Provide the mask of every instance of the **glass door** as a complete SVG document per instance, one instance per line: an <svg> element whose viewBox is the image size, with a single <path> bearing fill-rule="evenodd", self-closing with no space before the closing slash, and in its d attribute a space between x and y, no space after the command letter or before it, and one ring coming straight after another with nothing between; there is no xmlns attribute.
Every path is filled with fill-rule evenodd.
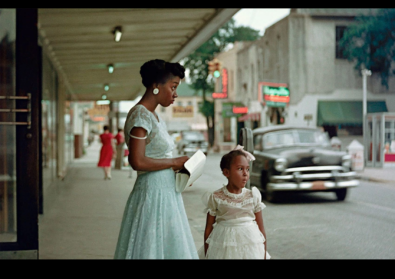
<svg viewBox="0 0 395 279"><path fill-rule="evenodd" d="M0 259L25 258L38 259L38 196L39 174L39 152L38 143L39 132L38 128L39 118L39 71L37 27L37 9L0 9Z"/></svg>

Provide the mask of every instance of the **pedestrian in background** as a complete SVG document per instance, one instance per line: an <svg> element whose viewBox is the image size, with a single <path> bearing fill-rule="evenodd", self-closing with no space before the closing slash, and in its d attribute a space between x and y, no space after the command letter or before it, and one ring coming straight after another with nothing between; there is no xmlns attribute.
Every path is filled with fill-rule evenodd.
<svg viewBox="0 0 395 279"><path fill-rule="evenodd" d="M115 167L113 168L118 169L122 169L124 154L124 135L123 130L122 128L118 128L118 132L115 137L116 141L116 150Z"/></svg>
<svg viewBox="0 0 395 279"><path fill-rule="evenodd" d="M255 160L254 156L250 153L244 150L242 146L238 145L236 149L223 156L220 163L221 170L228 180L228 184L211 193L207 192L203 195L202 200L206 207L205 212L207 212L206 226L204 236L204 244L198 251L200 259L269 259L270 257L266 250L267 246L266 238L261 211L266 206L262 203L260 191L254 186L251 190L244 188L249 178L249 161Z"/></svg>
<svg viewBox="0 0 395 279"><path fill-rule="evenodd" d="M109 126L105 125L103 128L103 132L100 136L100 140L102 144L102 146L100 152L100 156L98 164L98 167L102 167L104 171L104 180L108 179L109 181L111 178L111 164L113 159L114 153L114 146L113 148L114 142L114 136L109 130Z"/></svg>
<svg viewBox="0 0 395 279"><path fill-rule="evenodd" d="M185 75L185 69L180 63L172 63L157 59L144 63L140 70L143 85L147 88L139 103L130 109L125 122L125 141L129 149L129 155L128 159L131 166L137 173L137 178L125 207L115 254L115 259L198 259L196 248L189 225L181 193L176 192L175 181L175 171L180 170L189 157L185 156L173 158L172 155L175 145L173 140L167 131L166 122L154 112L157 106L167 107L171 105L177 97L176 89Z"/></svg>

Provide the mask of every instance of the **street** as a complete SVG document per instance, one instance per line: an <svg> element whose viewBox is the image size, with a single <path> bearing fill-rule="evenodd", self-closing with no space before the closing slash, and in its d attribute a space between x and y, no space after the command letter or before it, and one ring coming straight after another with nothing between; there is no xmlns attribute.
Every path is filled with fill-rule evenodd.
<svg viewBox="0 0 395 279"><path fill-rule="evenodd" d="M395 185L365 181L361 181L360 186L349 190L346 200L342 202L337 201L333 192L328 193L290 194L283 195L281 200L275 204L263 201L267 207L263 211L263 218L268 244L268 251L274 259L395 259L395 241L393 237L395 233ZM189 188L183 194L184 202L196 244L198 248L203 244L203 235L205 224L204 206L201 202L201 197L205 191L212 191L221 187L227 182L220 169L219 164L222 155L213 153L208 155L204 174Z"/></svg>

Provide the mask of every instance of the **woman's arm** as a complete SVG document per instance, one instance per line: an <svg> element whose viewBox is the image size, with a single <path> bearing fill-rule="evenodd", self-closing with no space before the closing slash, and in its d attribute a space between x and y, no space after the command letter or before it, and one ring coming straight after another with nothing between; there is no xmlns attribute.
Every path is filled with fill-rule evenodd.
<svg viewBox="0 0 395 279"><path fill-rule="evenodd" d="M211 215L208 213L207 212L206 224L204 236L204 243L205 255L207 252L208 248L208 244L206 242L207 239L211 233L213 229L213 224L215 223L216 217Z"/></svg>
<svg viewBox="0 0 395 279"><path fill-rule="evenodd" d="M143 139L137 139L130 136L129 143L129 151L128 160L132 168L137 171L153 171L171 168L178 170L182 168L184 164L189 158L188 156L184 156L175 158L161 159L156 159L150 158L145 156L146 141ZM146 136L146 129L139 127L134 127L131 131L131 135L142 138Z"/></svg>
<svg viewBox="0 0 395 279"><path fill-rule="evenodd" d="M262 212L263 211L260 211L255 213L255 219L259 228L259 229L262 233L265 239L265 244L264 242L265 248L265 260L266 258L267 242L266 235L263 223Z"/></svg>

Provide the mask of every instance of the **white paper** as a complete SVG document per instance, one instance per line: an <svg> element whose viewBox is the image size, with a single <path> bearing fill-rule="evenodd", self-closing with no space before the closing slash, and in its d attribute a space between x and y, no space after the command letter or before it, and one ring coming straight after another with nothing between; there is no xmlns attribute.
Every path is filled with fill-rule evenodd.
<svg viewBox="0 0 395 279"><path fill-rule="evenodd" d="M176 176L176 190L177 192L181 192L185 190L185 188L189 186L194 182L202 175L204 168L205 163L206 161L206 157L202 151L200 150L199 150L186 161L184 165L185 169L189 172L189 174L183 173L177 173Z"/></svg>

